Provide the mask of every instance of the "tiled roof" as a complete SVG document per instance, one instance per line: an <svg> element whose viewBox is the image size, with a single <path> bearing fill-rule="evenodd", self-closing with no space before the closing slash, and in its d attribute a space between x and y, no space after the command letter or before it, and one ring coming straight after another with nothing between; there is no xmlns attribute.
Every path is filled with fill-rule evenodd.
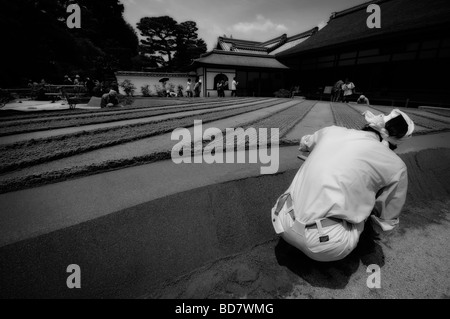
<svg viewBox="0 0 450 319"><path fill-rule="evenodd" d="M273 47L271 46L278 44L285 36L286 38L286 34L284 34L282 35L277 37L273 39L267 41L260 44L260 46L269 47Z"/></svg>
<svg viewBox="0 0 450 319"><path fill-rule="evenodd" d="M350 42L373 37L385 36L393 33L424 29L428 27L450 25L450 4L449 0L376 0L333 14L326 26L315 34L296 46L276 55L279 57ZM373 3L379 5L381 9L381 28L368 29L366 21L370 14L366 12L368 5Z"/></svg>
<svg viewBox="0 0 450 319"><path fill-rule="evenodd" d="M302 38L286 43L278 48L272 51L271 54L274 55L278 54L279 53L287 50L293 47L294 47L299 44L308 39L306 38Z"/></svg>
<svg viewBox="0 0 450 319"><path fill-rule="evenodd" d="M233 52L242 53L256 54L263 55L268 55L268 54L267 50L256 50L248 48L234 48Z"/></svg>
<svg viewBox="0 0 450 319"><path fill-rule="evenodd" d="M194 65L218 65L223 66L246 67L259 68L282 69L289 69L284 65L276 60L274 56L263 56L255 54L247 54L243 53L229 52L217 50L214 50L202 56L201 58L194 60Z"/></svg>
<svg viewBox="0 0 450 319"><path fill-rule="evenodd" d="M240 39L229 38L225 37L218 37L218 43L215 49L225 51L243 53L251 53L261 55L273 55L291 47L299 43L313 34L317 31L317 28L314 28L305 32L289 37L285 34L264 42L249 41Z"/></svg>

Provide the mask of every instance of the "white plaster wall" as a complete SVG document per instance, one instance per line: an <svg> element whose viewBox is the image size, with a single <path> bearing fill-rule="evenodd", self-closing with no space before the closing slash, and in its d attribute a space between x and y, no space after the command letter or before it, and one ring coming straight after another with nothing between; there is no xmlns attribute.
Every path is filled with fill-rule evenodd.
<svg viewBox="0 0 450 319"><path fill-rule="evenodd" d="M119 84L126 79L130 80L136 88L134 95L137 96L142 96L141 88L142 86L149 85L151 95L156 95L155 85L163 86L159 81L163 77L168 77L170 81L167 81L166 86L167 88L169 83L173 83L175 86L175 92L177 92L177 86L182 85L184 89L183 91L184 95L188 79L189 77L194 84L195 76L191 76L187 75L182 77L180 76L164 76L156 75L158 76L136 75L126 75L116 74L117 81ZM125 94L123 90L119 85L119 90L121 94Z"/></svg>

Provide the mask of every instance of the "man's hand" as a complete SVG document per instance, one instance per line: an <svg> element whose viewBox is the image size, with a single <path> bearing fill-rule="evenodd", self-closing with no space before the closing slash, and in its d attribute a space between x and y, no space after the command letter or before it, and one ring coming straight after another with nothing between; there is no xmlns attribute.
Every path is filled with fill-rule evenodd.
<svg viewBox="0 0 450 319"><path fill-rule="evenodd" d="M310 151L309 146L311 135L306 135L301 138L300 143L299 151L304 152L308 152Z"/></svg>
<svg viewBox="0 0 450 319"><path fill-rule="evenodd" d="M302 160L305 161L306 161L310 153L309 151L302 151L300 148L300 153L297 157Z"/></svg>
<svg viewBox="0 0 450 319"><path fill-rule="evenodd" d="M304 144L300 143L299 151L302 152L308 152L308 147Z"/></svg>

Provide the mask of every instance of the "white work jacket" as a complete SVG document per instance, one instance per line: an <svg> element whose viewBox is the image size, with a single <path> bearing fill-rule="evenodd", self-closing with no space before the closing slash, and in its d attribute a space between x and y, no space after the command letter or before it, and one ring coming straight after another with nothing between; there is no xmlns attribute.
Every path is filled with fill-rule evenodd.
<svg viewBox="0 0 450 319"><path fill-rule="evenodd" d="M408 178L406 165L394 152L380 142L378 137L375 133L332 126L320 130L312 135L303 136L300 146L303 151L312 151L308 158L299 170L286 193L290 193L293 201L295 217L304 224L310 224L319 218L332 217L339 218L355 224L365 221L374 212L372 218L385 231L393 229L399 222L398 218L406 199Z"/></svg>

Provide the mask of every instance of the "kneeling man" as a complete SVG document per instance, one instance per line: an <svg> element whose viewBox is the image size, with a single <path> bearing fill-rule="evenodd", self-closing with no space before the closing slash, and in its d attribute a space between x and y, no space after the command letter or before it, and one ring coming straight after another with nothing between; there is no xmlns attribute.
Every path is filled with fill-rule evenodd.
<svg viewBox="0 0 450 319"><path fill-rule="evenodd" d="M410 137L414 130L414 124L406 114L396 108L387 116L382 115L376 116L369 112L364 113L368 125L361 130L357 130L334 126L322 129L313 134L302 137L299 150L312 152L299 170L289 188L278 200L272 211L272 220L275 231L287 242L300 250L312 259L319 261L336 261L344 258L356 247L366 221L370 218L377 230L389 231L395 228L399 222L399 216L406 199L408 179L406 165L393 151L399 143Z"/></svg>
<svg viewBox="0 0 450 319"><path fill-rule="evenodd" d="M119 106L119 101L117 96L117 92L113 90L110 90L110 92L103 95L101 99L101 108Z"/></svg>

